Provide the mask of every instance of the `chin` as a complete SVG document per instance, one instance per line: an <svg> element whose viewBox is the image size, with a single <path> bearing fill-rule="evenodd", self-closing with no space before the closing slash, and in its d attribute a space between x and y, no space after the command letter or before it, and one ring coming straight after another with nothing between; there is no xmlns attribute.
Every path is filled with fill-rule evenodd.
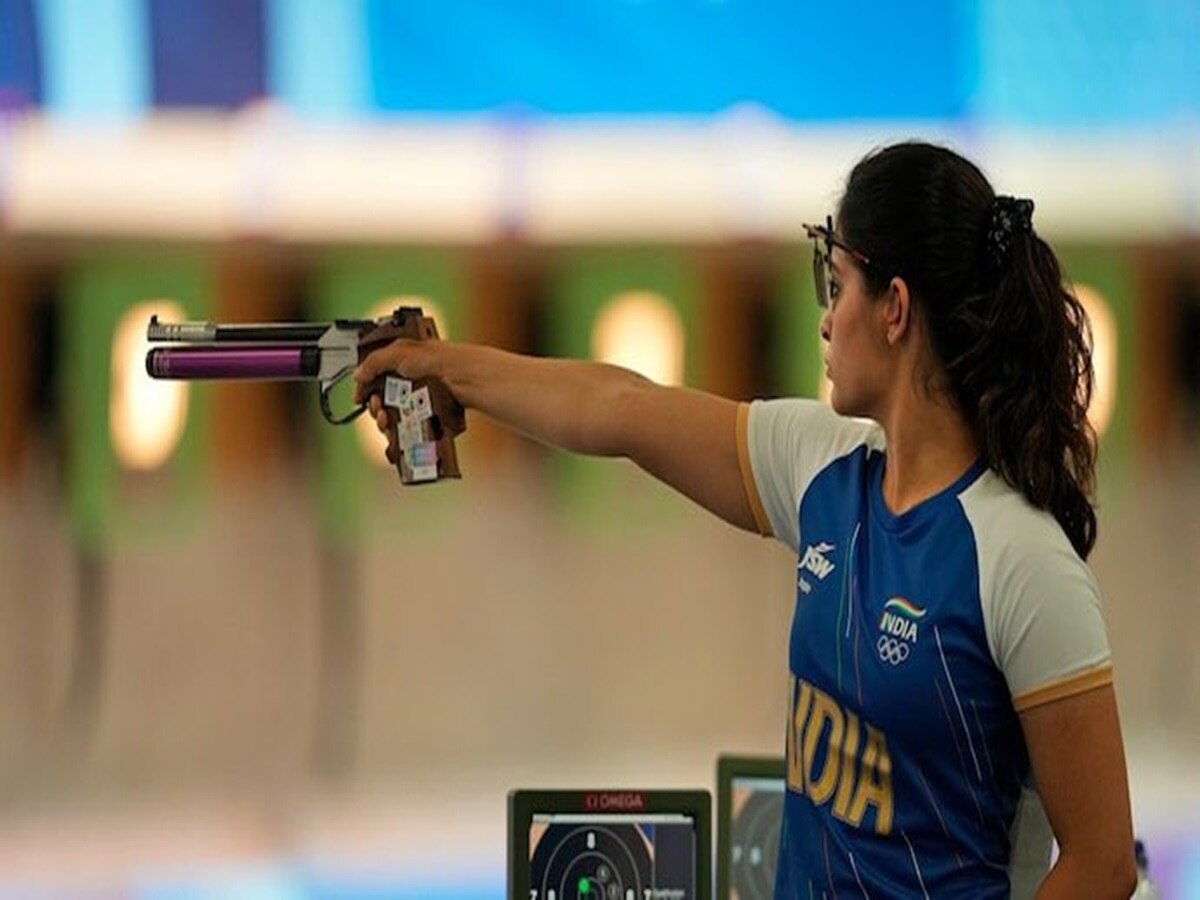
<svg viewBox="0 0 1200 900"><path fill-rule="evenodd" d="M853 403L851 399L846 397L834 386L830 395L830 405L835 412L842 416L851 417L864 417L867 413L857 404Z"/></svg>

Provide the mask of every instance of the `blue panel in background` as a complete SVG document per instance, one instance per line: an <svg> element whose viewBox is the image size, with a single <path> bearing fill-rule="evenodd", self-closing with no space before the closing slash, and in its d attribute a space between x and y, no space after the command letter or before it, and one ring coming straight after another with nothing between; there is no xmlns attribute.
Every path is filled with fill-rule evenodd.
<svg viewBox="0 0 1200 900"><path fill-rule="evenodd" d="M1092 0L980 0L981 81L974 109L981 118L1004 124L1055 126L1157 123L1173 121L1200 110L1200 5L1194 0L1110 0L1101 4Z"/></svg>
<svg viewBox="0 0 1200 900"><path fill-rule="evenodd" d="M132 900L224 900L231 897L240 900L504 900L503 875L497 875L487 883L481 883L478 875L464 878L448 872L444 881L430 882L427 877L415 878L405 872L323 872L317 867L297 860L266 859L253 863L220 863L193 870L165 871L135 878L128 893Z"/></svg>
<svg viewBox="0 0 1200 900"><path fill-rule="evenodd" d="M929 120L1054 127L1194 123L1200 110L1200 9L1197 0L933 0L909 5L873 0L836 4L811 0L579 0L551 5L549 0L462 0L452 6L410 0L0 0L0 103L12 106L39 102L57 114L83 118L139 115L149 105L232 108L271 92L304 118L332 119L402 112L463 114L515 109L550 115L710 115L748 102L798 122Z"/></svg>
<svg viewBox="0 0 1200 900"><path fill-rule="evenodd" d="M107 0L103 4L91 0L36 0L43 64L43 103L52 113L75 118L122 118L142 114L149 96L149 64L144 3L140 0Z"/></svg>
<svg viewBox="0 0 1200 900"><path fill-rule="evenodd" d="M265 95L265 29L263 0L149 0L154 103L159 106L235 108Z"/></svg>
<svg viewBox="0 0 1200 900"><path fill-rule="evenodd" d="M538 0L463 0L450 15L443 5L402 0L366 0L374 97L381 110L475 112L514 106L552 114L710 114L740 103L756 103L794 120L871 119L951 119L961 114L974 88L976 50L971 45L972 0L931 0L910 6L879 0L842 4L788 0L583 0L550 6Z"/></svg>
<svg viewBox="0 0 1200 900"><path fill-rule="evenodd" d="M446 884L414 884L410 881L405 883L398 879L390 882L358 880L350 880L340 883L330 882L316 883L309 886L306 900L505 900L505 889L499 885L490 888L477 885L455 885L449 877Z"/></svg>
<svg viewBox="0 0 1200 900"><path fill-rule="evenodd" d="M308 893L299 877L284 864L268 860L260 863L226 863L205 867L203 871L165 873L139 879L129 892L130 900L215 900L219 898L234 897L244 900L308 900Z"/></svg>
<svg viewBox="0 0 1200 900"><path fill-rule="evenodd" d="M1179 18L1179 35L1175 39L1186 48L1183 76L1185 112L1183 117L1195 128L1200 117L1200 53L1197 49L1200 45L1200 3L1193 0L1176 0L1181 12Z"/></svg>
<svg viewBox="0 0 1200 900"><path fill-rule="evenodd" d="M38 48L37 29L32 0L0 0L0 111L40 104L41 98L41 71Z"/></svg>
<svg viewBox="0 0 1200 900"><path fill-rule="evenodd" d="M305 118L329 120L369 113L370 97L365 0L267 0L267 79L270 93Z"/></svg>

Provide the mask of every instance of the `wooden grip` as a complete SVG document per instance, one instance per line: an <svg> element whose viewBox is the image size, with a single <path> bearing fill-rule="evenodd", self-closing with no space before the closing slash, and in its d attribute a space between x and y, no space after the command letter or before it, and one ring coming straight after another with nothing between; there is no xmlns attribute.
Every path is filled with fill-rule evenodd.
<svg viewBox="0 0 1200 900"><path fill-rule="evenodd" d="M422 425L427 440L433 443L436 449L436 478L418 477L429 460L411 461L401 449L399 409L384 403L388 418L387 436L388 440L387 459L395 465L404 484L424 483L445 478L462 478L455 447L455 438L466 430L465 411L442 381L433 377L412 380L413 395L427 388L432 412ZM396 310L389 321L380 325L363 336L358 347L360 360L376 349L397 339L420 340L439 340L436 327L432 318L424 316L419 308L404 307ZM380 374L363 392L364 399L378 394L382 402L387 397L387 378L402 378L396 372Z"/></svg>

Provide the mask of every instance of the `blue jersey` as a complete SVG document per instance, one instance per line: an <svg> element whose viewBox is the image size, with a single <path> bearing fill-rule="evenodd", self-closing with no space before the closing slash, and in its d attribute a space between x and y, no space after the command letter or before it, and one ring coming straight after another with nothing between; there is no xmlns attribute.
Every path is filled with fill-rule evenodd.
<svg viewBox="0 0 1200 900"><path fill-rule="evenodd" d="M776 900L829 897L1030 897L1049 865L1051 834L1032 778L1018 713L1033 706L1111 682L1110 658L1094 580L1051 515L1034 509L983 464L973 465L949 487L898 516L883 503L882 482L886 459L882 431L875 424L841 418L819 403L797 400L758 402L741 409L738 448L759 527L792 546L797 554L795 609L790 637L787 736L787 792L777 873Z"/></svg>

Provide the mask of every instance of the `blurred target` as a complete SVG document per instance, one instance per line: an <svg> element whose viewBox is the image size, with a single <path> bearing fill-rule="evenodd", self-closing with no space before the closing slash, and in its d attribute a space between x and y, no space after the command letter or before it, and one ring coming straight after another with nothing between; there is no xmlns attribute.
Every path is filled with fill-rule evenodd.
<svg viewBox="0 0 1200 900"><path fill-rule="evenodd" d="M628 368L659 384L680 385L684 381L685 331L681 317L664 296L652 291L634 290L620 293L609 301L597 316L592 335L592 359Z"/></svg>
<svg viewBox="0 0 1200 900"><path fill-rule="evenodd" d="M1075 291L1087 317L1092 332L1092 359L1094 375L1093 394L1087 415L1098 436L1102 436L1110 424L1116 403L1118 374L1118 330L1115 317L1106 298L1096 288L1083 284L1076 284Z"/></svg>
<svg viewBox="0 0 1200 900"><path fill-rule="evenodd" d="M153 300L135 305L124 313L115 331L111 352L111 388L109 408L110 436L115 455L122 465L132 470L153 470L165 464L180 443L187 421L189 386L183 382L154 381L146 372L145 361L150 345L146 338L146 323L154 314L168 321L179 321L187 318L182 304L167 300Z"/></svg>
<svg viewBox="0 0 1200 900"><path fill-rule="evenodd" d="M785 761L782 757L755 757L723 755L718 758L717 775L718 819L717 900L753 900L773 897L783 812L786 794Z"/></svg>
<svg viewBox="0 0 1200 900"><path fill-rule="evenodd" d="M750 791L739 806L736 797L730 848L731 897L737 900L769 900L773 897L784 797L782 792Z"/></svg>

